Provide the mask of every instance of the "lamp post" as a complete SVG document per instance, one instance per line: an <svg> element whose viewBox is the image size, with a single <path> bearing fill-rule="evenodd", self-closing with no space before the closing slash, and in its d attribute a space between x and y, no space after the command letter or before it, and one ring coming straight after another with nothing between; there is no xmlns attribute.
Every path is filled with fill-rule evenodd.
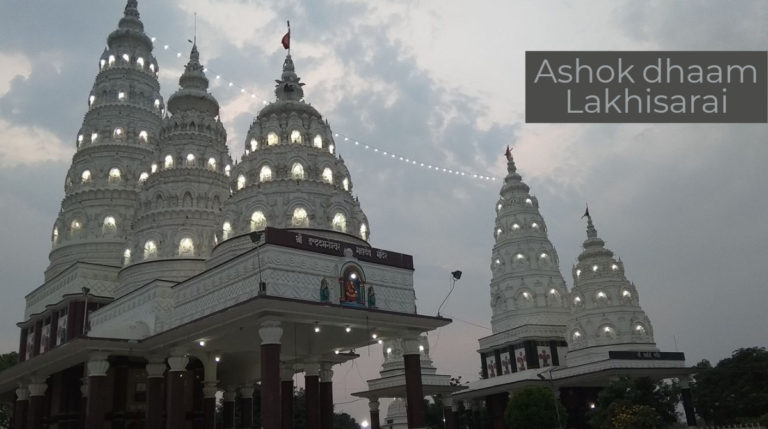
<svg viewBox="0 0 768 429"><path fill-rule="evenodd" d="M541 373L537 373L537 377L543 381L548 382L552 391L553 397L553 404L558 424L558 429L562 429L562 423L560 418L559 411L558 402L556 394L556 389L553 381L551 372L553 368L550 368L548 372L549 376L549 379L545 378Z"/></svg>
<svg viewBox="0 0 768 429"><path fill-rule="evenodd" d="M461 278L462 274L462 272L458 270L457 270L450 273L451 277L450 281L452 282L451 287L448 293L439 306L437 312L437 316L440 317L440 311L442 307L454 289L455 287L456 281L457 281Z"/></svg>
<svg viewBox="0 0 768 429"><path fill-rule="evenodd" d="M250 238L252 242L258 246L256 252L259 274L259 284L258 295L266 295L266 284L263 280L262 275L262 271L260 259L260 245L257 245L261 239L261 234L255 231L250 233Z"/></svg>
<svg viewBox="0 0 768 429"><path fill-rule="evenodd" d="M83 325L82 332L84 336L87 332L87 327L88 305L88 297L90 290L90 289L86 287L82 287L82 292L84 296L84 306Z"/></svg>

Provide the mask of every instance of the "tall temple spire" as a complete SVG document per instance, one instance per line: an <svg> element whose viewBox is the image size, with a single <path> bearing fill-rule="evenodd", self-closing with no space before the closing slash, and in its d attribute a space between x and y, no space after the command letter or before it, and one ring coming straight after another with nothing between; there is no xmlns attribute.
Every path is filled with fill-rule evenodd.
<svg viewBox="0 0 768 429"><path fill-rule="evenodd" d="M118 26L107 38L107 47L102 53L98 63L99 70L90 93L86 96L88 108L76 139L77 149L65 181L65 197L53 230L53 246L46 278L50 278L76 262L87 262L120 267L125 243L138 202L138 192L149 172L164 107L157 78L159 68L152 52L152 42L144 32L135 0L129 0Z"/></svg>
<svg viewBox="0 0 768 429"><path fill-rule="evenodd" d="M496 208L497 215L494 230L495 244L493 248L491 266L493 277L491 282L492 330L496 333L511 329L520 328L517 333L521 338L526 336L525 326L536 324L563 327L568 313L566 300L567 290L559 270L557 252L547 236L545 223L538 209L538 201L530 193L530 189L517 171L511 151L508 147L504 154L507 161L508 173L501 188L499 201Z"/></svg>
<svg viewBox="0 0 768 429"><path fill-rule="evenodd" d="M154 163L159 169L149 176L140 194L141 204L134 221L134 229L125 252L129 256L124 262L127 266L123 271L118 295L122 295L146 283L148 273L142 263L152 261L154 267L164 267L166 279L179 280L204 270L204 259L208 258L216 242L215 235L223 202L229 197L228 171L232 163L226 143L226 132L219 118L219 103L207 90L208 85L196 43L193 42L188 62L179 80L179 88L168 100L169 115L164 118L158 141ZM168 199L162 204L157 204L158 194Z"/></svg>
<svg viewBox="0 0 768 429"><path fill-rule="evenodd" d="M568 321L567 338L569 348L568 361L571 366L607 358L609 350L627 350L656 351L651 323L640 306L636 287L625 277L623 261L614 258L613 252L605 247L605 243L598 235L588 208L583 217L587 217L587 238L583 244L583 249L573 270L574 286L571 293L572 314Z"/></svg>

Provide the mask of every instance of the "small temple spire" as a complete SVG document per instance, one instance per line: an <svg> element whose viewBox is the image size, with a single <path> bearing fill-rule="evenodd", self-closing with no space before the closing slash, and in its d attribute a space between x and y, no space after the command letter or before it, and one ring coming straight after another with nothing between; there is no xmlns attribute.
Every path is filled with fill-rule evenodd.
<svg viewBox="0 0 768 429"><path fill-rule="evenodd" d="M140 15L138 9L138 4L137 0L127 0L127 2L124 11L124 15L121 19L119 23L119 28L122 29L134 30L136 31L143 32L143 24L140 20Z"/></svg>
<svg viewBox="0 0 768 429"><path fill-rule="evenodd" d="M275 93L279 101L284 101L289 100L294 101L298 101L302 100L304 95L302 87L305 83L301 83L299 78L295 71L295 67L292 59L290 53L288 53L284 61L282 71L281 78L276 81Z"/></svg>

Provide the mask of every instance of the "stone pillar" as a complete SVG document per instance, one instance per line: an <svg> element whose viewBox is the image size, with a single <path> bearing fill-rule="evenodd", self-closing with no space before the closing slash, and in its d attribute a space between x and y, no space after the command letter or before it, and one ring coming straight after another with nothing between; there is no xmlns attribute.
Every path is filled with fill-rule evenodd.
<svg viewBox="0 0 768 429"><path fill-rule="evenodd" d="M218 357L214 354L210 353L201 358L204 368L203 399L203 420L202 429L215 429L216 413L216 394L219 390L217 387Z"/></svg>
<svg viewBox="0 0 768 429"><path fill-rule="evenodd" d="M216 397L218 390L215 382L211 382L205 381L203 388L203 429L215 429Z"/></svg>
<svg viewBox="0 0 768 429"><path fill-rule="evenodd" d="M283 331L278 321L263 321L259 330L261 341L261 425L262 429L281 429L281 421L280 408L276 406L281 400L280 390L281 386L280 373L280 357L281 339Z"/></svg>
<svg viewBox="0 0 768 429"><path fill-rule="evenodd" d="M43 419L45 412L44 408L45 402L45 393L48 387L45 381L45 378L34 379L27 387L29 392L29 405L27 419L27 425L26 429L42 429L43 425Z"/></svg>
<svg viewBox="0 0 768 429"><path fill-rule="evenodd" d="M166 429L173 429L182 428L185 426L186 416L184 404L184 377L189 359L183 351L175 349L167 359L169 368L167 378L167 385Z"/></svg>
<svg viewBox="0 0 768 429"><path fill-rule="evenodd" d="M147 375L146 420L145 419L146 429L163 429L164 425L163 415L165 410L165 402L163 394L163 387L165 379L166 364L163 358L156 357L150 359L145 367Z"/></svg>
<svg viewBox="0 0 768 429"><path fill-rule="evenodd" d="M16 400L14 410L14 424L13 429L25 429L26 427L30 393L25 385L19 385L19 387L16 391Z"/></svg>
<svg viewBox="0 0 768 429"><path fill-rule="evenodd" d="M402 338L406 383L407 419L409 428L426 428L423 389L420 358L419 341L418 337Z"/></svg>
<svg viewBox="0 0 768 429"><path fill-rule="evenodd" d="M228 387L224 392L223 397L223 405L222 410L223 416L223 429L235 429L235 399L236 393L232 387Z"/></svg>
<svg viewBox="0 0 768 429"><path fill-rule="evenodd" d="M379 408L380 404L378 398L371 398L369 401L370 421L370 425L371 429L380 429L380 421Z"/></svg>
<svg viewBox="0 0 768 429"><path fill-rule="evenodd" d="M240 398L240 413L241 419L239 427L242 429L252 429L253 425L253 399L254 389L252 385L247 385L239 388ZM274 407L277 404L273 404Z"/></svg>
<svg viewBox="0 0 768 429"><path fill-rule="evenodd" d="M332 382L333 377L332 364L328 363L322 363L320 372L319 389L320 417L320 425L321 429L333 429L333 420L334 408L332 390L333 383Z"/></svg>
<svg viewBox="0 0 768 429"><path fill-rule="evenodd" d="M87 392L88 396L86 410L85 429L102 429L105 425L105 415L107 411L106 397L108 388L107 383L107 372L109 368L108 356L105 354L94 354L89 360L86 365L88 378Z"/></svg>
<svg viewBox="0 0 768 429"><path fill-rule="evenodd" d="M458 429L458 423L457 414L454 410L454 406L457 412L458 406L454 404L453 398L451 396L443 397L443 413L445 425L445 429Z"/></svg>
<svg viewBox="0 0 768 429"><path fill-rule="evenodd" d="M319 364L312 363L305 365L305 395L307 418L307 429L320 429L320 413L319 390L319 374L320 368Z"/></svg>
<svg viewBox="0 0 768 429"><path fill-rule="evenodd" d="M294 390L293 381L294 369L292 365L284 364L281 368L281 429L293 429L293 398Z"/></svg>
<svg viewBox="0 0 768 429"><path fill-rule="evenodd" d="M679 379L679 383L681 390L681 396L686 419L686 423L688 427L693 427L697 426L696 418L692 400L689 377L682 377Z"/></svg>

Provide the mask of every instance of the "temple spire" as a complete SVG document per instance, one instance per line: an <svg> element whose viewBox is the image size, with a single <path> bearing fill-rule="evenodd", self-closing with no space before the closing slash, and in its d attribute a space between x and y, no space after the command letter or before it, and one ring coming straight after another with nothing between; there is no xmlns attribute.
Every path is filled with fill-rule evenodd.
<svg viewBox="0 0 768 429"><path fill-rule="evenodd" d="M296 74L294 64L290 54L288 52L283 64L281 78L275 81L277 83L275 91L278 101L299 101L303 99L303 91L302 87L305 84L300 82L300 77Z"/></svg>
<svg viewBox="0 0 768 429"><path fill-rule="evenodd" d="M128 0L125 7L124 11L124 15L121 19L119 23L119 28L133 30L143 32L143 24L140 20L140 15L138 9L138 5L137 0Z"/></svg>

